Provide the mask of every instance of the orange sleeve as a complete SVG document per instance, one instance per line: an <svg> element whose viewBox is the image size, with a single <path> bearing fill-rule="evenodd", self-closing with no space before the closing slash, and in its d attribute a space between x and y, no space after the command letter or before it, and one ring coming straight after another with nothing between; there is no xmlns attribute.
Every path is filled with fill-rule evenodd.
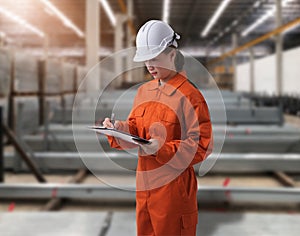
<svg viewBox="0 0 300 236"><path fill-rule="evenodd" d="M134 113L134 109L132 109L126 121L118 121L118 130L119 130L130 133L130 134L137 135L137 131ZM139 145L137 145L130 143L118 138L114 138L113 136L107 136L108 140L109 143L112 148L115 148L120 150L136 148Z"/></svg>
<svg viewBox="0 0 300 236"><path fill-rule="evenodd" d="M191 109L185 110L185 119L186 129L184 130L186 133L186 139L182 140L173 140L163 143L160 137L152 137L159 140L161 147L156 154L156 159L159 163L164 164L169 163L173 168L180 169L184 168L191 166L204 160L212 151L212 129L209 112L206 101L200 102ZM190 116L191 112L194 112L195 116ZM171 161L172 158L176 158L175 159Z"/></svg>

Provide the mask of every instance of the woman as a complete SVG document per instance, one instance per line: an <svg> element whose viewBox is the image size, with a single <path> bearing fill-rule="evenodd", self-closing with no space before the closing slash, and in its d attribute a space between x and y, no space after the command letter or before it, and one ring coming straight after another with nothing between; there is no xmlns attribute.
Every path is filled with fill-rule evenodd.
<svg viewBox="0 0 300 236"><path fill-rule="evenodd" d="M105 127L114 127L149 140L151 144L141 144L133 145L112 137L108 137L111 146L120 149L134 148L139 145L139 154L137 172L136 213L138 235L195 235L198 219L197 196L197 182L193 165L202 161L211 153L211 137L212 131L209 113L205 100L197 88L190 83L182 70L184 62L184 57L177 49L179 36L168 24L157 20L150 20L141 27L137 35L136 42L137 49L134 61L143 61L148 71L154 78L140 87L134 100L134 104L127 121L117 121L114 126L108 117L102 122Z"/></svg>

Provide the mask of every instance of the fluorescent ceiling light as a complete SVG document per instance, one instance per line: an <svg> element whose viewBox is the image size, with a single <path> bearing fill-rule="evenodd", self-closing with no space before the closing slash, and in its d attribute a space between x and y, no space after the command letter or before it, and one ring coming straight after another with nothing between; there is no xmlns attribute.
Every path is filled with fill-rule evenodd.
<svg viewBox="0 0 300 236"><path fill-rule="evenodd" d="M170 9L170 0L164 0L163 5L163 21L167 23L168 23L169 19Z"/></svg>
<svg viewBox="0 0 300 236"><path fill-rule="evenodd" d="M236 26L238 24L238 20L236 20L232 22L232 26Z"/></svg>
<svg viewBox="0 0 300 236"><path fill-rule="evenodd" d="M15 22L19 24L36 34L41 37L44 37L45 35L46 34L34 26L29 23L25 20L9 11L1 7L0 8L0 13L4 15L9 18Z"/></svg>
<svg viewBox="0 0 300 236"><path fill-rule="evenodd" d="M257 0L253 6L254 8L258 8L260 6L261 2L260 0L258 0L258 2Z"/></svg>
<svg viewBox="0 0 300 236"><path fill-rule="evenodd" d="M243 31L242 30L241 36L244 37L246 36L255 29L262 24L271 17L275 15L276 11L276 6L274 6L269 10L261 17L251 25ZM295 0L283 0L282 5L282 7L284 7L289 3Z"/></svg>
<svg viewBox="0 0 300 236"><path fill-rule="evenodd" d="M108 0L99 0L107 15L110 21L113 26L116 26L116 18L108 2L106 1Z"/></svg>
<svg viewBox="0 0 300 236"><path fill-rule="evenodd" d="M57 8L48 0L40 0L62 21L65 26L73 30L78 36L82 38L84 37L84 33L68 18Z"/></svg>
<svg viewBox="0 0 300 236"><path fill-rule="evenodd" d="M230 2L232 0L223 0L223 1L219 6L218 8L208 22L208 23L205 28L201 33L202 38L203 37L206 37L210 31L211 29L217 21Z"/></svg>

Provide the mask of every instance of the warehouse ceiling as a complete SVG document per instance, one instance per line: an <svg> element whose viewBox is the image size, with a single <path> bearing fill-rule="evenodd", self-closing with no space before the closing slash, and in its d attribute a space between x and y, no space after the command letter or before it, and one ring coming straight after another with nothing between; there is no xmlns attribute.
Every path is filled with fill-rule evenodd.
<svg viewBox="0 0 300 236"><path fill-rule="evenodd" d="M200 48L199 55L205 50L210 50L220 48L230 48L232 33L236 32L238 36L238 40L239 46L276 28L276 17L272 16L248 35L244 37L240 36L242 32L253 23L276 5L275 0L232 0L216 23L206 37L201 37L201 33L209 20L219 6L221 1L217 0L171 0L169 22L178 33L182 35L180 45L183 48L189 48L195 51ZM75 32L65 25L58 18L41 0L0 0L0 8L6 10L15 15L23 19L40 30L47 35L48 41L32 32L20 24L15 22L4 14L0 12L0 31L4 44L14 46L21 47L33 51L37 49L41 50L47 44L50 52L62 53L69 49L70 57L82 56L84 54L85 42L85 38L78 36ZM133 0L134 6L134 12L133 25L137 29L145 22L150 19L162 19L163 4L163 0ZM85 31L85 0L49 0L57 8L67 17L84 33ZM100 42L102 50L106 52L113 51L114 43L114 28L110 22L103 8L100 6ZM300 0L291 0L283 9L283 24L300 17ZM300 26L285 35L284 48L290 48L300 45ZM114 14L121 14L122 10L121 3L127 0L108 0ZM260 44L261 48L266 48L267 53L274 50L274 43L272 39Z"/></svg>

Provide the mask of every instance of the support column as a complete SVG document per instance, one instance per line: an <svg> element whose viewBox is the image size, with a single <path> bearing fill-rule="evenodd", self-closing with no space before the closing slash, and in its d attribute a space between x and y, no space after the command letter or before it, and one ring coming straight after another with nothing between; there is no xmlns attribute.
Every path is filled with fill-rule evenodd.
<svg viewBox="0 0 300 236"><path fill-rule="evenodd" d="M2 108L0 105L0 183L3 183L4 181L4 168L5 170L4 163L4 155L3 140L2 121L3 123L2 118Z"/></svg>
<svg viewBox="0 0 300 236"><path fill-rule="evenodd" d="M124 37L123 26L125 19L126 21L126 16L122 14L117 14L116 17L117 22L115 28L114 43L115 53L119 53L117 54L119 55L115 56L114 66L115 64L115 72L119 75L122 71L124 67L123 64L123 55L121 55L120 51L125 48L124 47L123 43ZM122 82L119 77L118 80L113 83L113 86L117 87L121 85Z"/></svg>
<svg viewBox="0 0 300 236"><path fill-rule="evenodd" d="M96 65L99 61L99 54L98 56L100 41L100 37L99 39L100 31L100 26L99 28L100 21L99 0L86 0L86 33L85 37L86 49L86 65L89 69ZM101 86L100 79L100 74L99 67L96 68L98 69L94 69L87 82L87 91L89 92L98 90Z"/></svg>
<svg viewBox="0 0 300 236"><path fill-rule="evenodd" d="M134 55L134 50L132 49L133 45L133 42L134 38L128 23L127 26L127 48L130 49L128 52L126 60L127 66L127 68L132 68L133 66L133 62L132 62ZM127 20L130 21L130 20L133 21L133 0L127 0ZM133 74L131 70L130 69L127 73L127 82L131 83L132 81L133 83Z"/></svg>
<svg viewBox="0 0 300 236"><path fill-rule="evenodd" d="M233 72L232 70L233 76L233 91L237 91L237 57L235 53L232 57L232 66ZM232 49L234 49L238 47L238 44L237 33L233 33L232 36Z"/></svg>
<svg viewBox="0 0 300 236"><path fill-rule="evenodd" d="M275 40L276 48L276 92L278 96L281 96L282 94L282 80L283 68L282 57L283 39L282 35L281 33L277 35ZM282 1L280 0L276 0L276 9L277 7L276 16L276 26L278 27L282 26Z"/></svg>
<svg viewBox="0 0 300 236"><path fill-rule="evenodd" d="M205 56L206 60L205 58L205 63L204 65L211 74L212 72L212 66L207 64L207 63L209 60L210 55L211 51L211 47L209 46L207 46L205 50Z"/></svg>
<svg viewBox="0 0 300 236"><path fill-rule="evenodd" d="M229 58L225 58L223 61L223 62L220 63L220 66L222 66L223 64L224 72L226 72L227 64L227 59ZM222 44L220 47L220 49L221 55L225 54L226 51L225 44ZM223 73L222 71L221 73Z"/></svg>
<svg viewBox="0 0 300 236"><path fill-rule="evenodd" d="M49 53L49 39L48 35L45 35L43 43L44 54L43 54L45 61L48 57Z"/></svg>
<svg viewBox="0 0 300 236"><path fill-rule="evenodd" d="M255 61L254 54L254 49L252 48L249 49L250 55L250 72L249 70L250 74L250 93L253 94L255 93L255 72L254 59Z"/></svg>
<svg viewBox="0 0 300 236"><path fill-rule="evenodd" d="M1 31L0 33L0 47L1 49L4 45L5 36Z"/></svg>

